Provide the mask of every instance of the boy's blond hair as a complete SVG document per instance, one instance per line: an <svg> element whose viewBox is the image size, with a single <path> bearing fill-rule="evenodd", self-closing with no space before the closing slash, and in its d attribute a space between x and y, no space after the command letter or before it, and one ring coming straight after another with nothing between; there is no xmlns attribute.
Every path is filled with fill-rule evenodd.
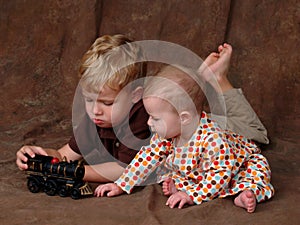
<svg viewBox="0 0 300 225"><path fill-rule="evenodd" d="M165 66L154 76L147 78L144 88L144 98L149 97L157 97L167 101L180 113L180 111L188 110L192 110L196 109L196 113L200 113L203 109L203 105L205 101L205 96L203 90L202 92L203 85L200 81L199 77L196 72L184 67L176 65L169 65Z"/></svg>
<svg viewBox="0 0 300 225"><path fill-rule="evenodd" d="M95 40L95 41L90 48L85 54L82 59L82 62L79 70L79 74L81 78L81 86L86 90L90 92L98 92L105 85L114 90L120 90L128 84L133 81L145 76L146 74L146 63L137 61L141 55L140 48L130 44L132 40L121 34L111 36L109 35L105 35Z"/></svg>

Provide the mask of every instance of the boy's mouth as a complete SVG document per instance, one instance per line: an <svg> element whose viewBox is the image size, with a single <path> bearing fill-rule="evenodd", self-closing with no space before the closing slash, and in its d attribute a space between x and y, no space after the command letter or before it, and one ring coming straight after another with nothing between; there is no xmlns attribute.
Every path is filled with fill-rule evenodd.
<svg viewBox="0 0 300 225"><path fill-rule="evenodd" d="M93 119L93 122L97 125L103 125L104 123L104 121L99 119Z"/></svg>

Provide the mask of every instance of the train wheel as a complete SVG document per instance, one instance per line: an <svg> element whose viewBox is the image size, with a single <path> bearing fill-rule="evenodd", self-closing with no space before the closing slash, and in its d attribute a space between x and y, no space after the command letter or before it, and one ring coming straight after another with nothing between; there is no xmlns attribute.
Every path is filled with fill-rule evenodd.
<svg viewBox="0 0 300 225"><path fill-rule="evenodd" d="M64 186L62 186L60 187L58 192L59 196L64 197L68 196L68 191L66 187Z"/></svg>
<svg viewBox="0 0 300 225"><path fill-rule="evenodd" d="M35 193L36 193L40 191L40 187L41 183L40 182L37 178L33 177L29 177L27 182L27 186L30 192Z"/></svg>
<svg viewBox="0 0 300 225"><path fill-rule="evenodd" d="M44 191L47 195L54 196L56 194L57 186L56 182L53 180L47 180L45 184Z"/></svg>
<svg viewBox="0 0 300 225"><path fill-rule="evenodd" d="M73 188L71 191L71 198L74 199L79 199L81 197L81 193L79 189L77 188Z"/></svg>

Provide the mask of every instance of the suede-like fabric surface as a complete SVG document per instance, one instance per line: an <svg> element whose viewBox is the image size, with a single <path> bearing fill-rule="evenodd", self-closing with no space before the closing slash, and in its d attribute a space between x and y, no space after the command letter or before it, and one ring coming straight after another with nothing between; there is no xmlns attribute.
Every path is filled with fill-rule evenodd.
<svg viewBox="0 0 300 225"><path fill-rule="evenodd" d="M272 182L276 191L275 196L270 200L266 202L258 204L255 212L251 214L247 213L244 209L234 206L232 198L221 199L217 199L198 205L186 207L182 209L171 209L165 205L167 198L162 194L161 186L157 184L136 188L134 192L130 195L125 194L120 196L110 198L106 197L98 198L92 197L76 200L74 200L69 197L64 198L57 196L49 196L42 192L34 194L28 191L26 184L27 180L24 172L17 169L13 161L1 162L0 173L0 206L1 212L0 216L1 224L28 224L32 225L49 224L95 224L114 225L118 224L127 225L137 224L150 225L188 225L200 224L213 225L227 225L253 224L294 225L299 223L300 200L299 193L299 163L300 158L297 152L297 145L277 140L273 147L263 150L263 154L268 158L272 168ZM95 188L97 184L92 183L90 187ZM289 147L289 154L285 151Z"/></svg>
<svg viewBox="0 0 300 225"><path fill-rule="evenodd" d="M69 224L143 224L147 225L166 224L201 224L210 225L243 224L290 225L299 224L300 200L299 160L300 110L299 104L300 92L300 58L299 49L300 43L299 14L300 2L296 0L198 0L170 0L166 1L158 0L108 0L0 0L0 160L0 223L12 225ZM26 189L26 174L15 166L15 153L24 144L38 145L43 147L58 148L67 142L72 133L72 102L79 79L77 75L81 58L96 38L102 35L121 33L137 40L160 40L175 43L188 48L203 59L220 44L227 41L234 47L229 74L229 78L234 87L242 88L245 96L267 129L271 144L263 147L263 154L268 158L272 171L272 182L276 191L274 198L257 206L255 213L249 214L243 209L234 206L231 199L217 199L207 203L182 209L169 209L165 204L167 198L163 196L159 185L154 185L139 189L133 194L112 198L91 198L76 200L57 196L51 197L43 193L33 194Z"/></svg>

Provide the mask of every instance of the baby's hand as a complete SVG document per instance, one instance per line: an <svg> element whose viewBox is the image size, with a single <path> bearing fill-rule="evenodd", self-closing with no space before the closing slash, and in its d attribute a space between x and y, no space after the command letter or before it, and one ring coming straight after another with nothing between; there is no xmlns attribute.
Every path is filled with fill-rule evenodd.
<svg viewBox="0 0 300 225"><path fill-rule="evenodd" d="M23 146L16 154L16 163L19 169L22 170L26 170L28 167L26 163L28 160L28 158L24 155L27 154L31 157L34 158L36 154L41 155L48 155L44 149L40 147L36 146Z"/></svg>
<svg viewBox="0 0 300 225"><path fill-rule="evenodd" d="M171 208L174 208L179 202L178 208L180 209L186 204L192 205L194 204L190 197L184 192L180 191L178 191L170 196L167 201L166 204L167 205Z"/></svg>
<svg viewBox="0 0 300 225"><path fill-rule="evenodd" d="M101 197L105 196L105 193L107 193L106 195L109 197L115 196L119 195L123 193L123 190L118 186L114 183L106 183L108 184L99 185L95 190L94 195L97 197Z"/></svg>

